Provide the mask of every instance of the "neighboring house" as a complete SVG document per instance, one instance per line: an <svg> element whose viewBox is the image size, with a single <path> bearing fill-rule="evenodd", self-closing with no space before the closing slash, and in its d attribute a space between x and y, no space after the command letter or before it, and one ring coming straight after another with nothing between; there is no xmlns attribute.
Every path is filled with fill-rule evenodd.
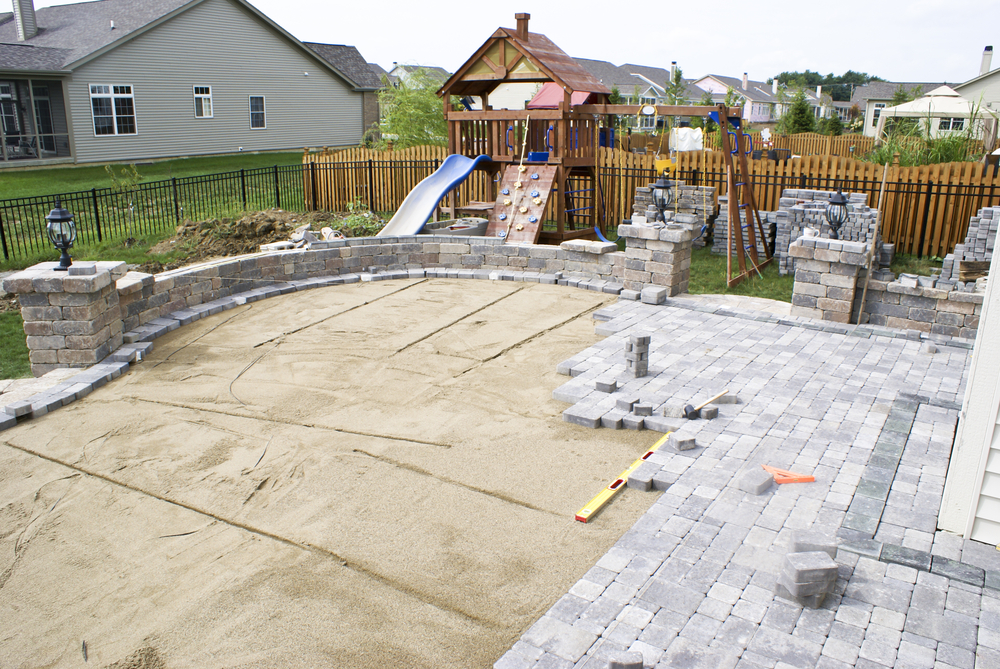
<svg viewBox="0 0 1000 669"><path fill-rule="evenodd" d="M16 161L55 162L133 161L153 158L251 151L299 149L308 146L340 146L358 144L365 129L365 94L372 91L369 80L358 81L293 37L244 0L103 0L34 10L32 0L14 0L15 14L0 14L0 166Z"/></svg>
<svg viewBox="0 0 1000 669"><path fill-rule="evenodd" d="M338 72L348 77L356 85L363 95L363 128L367 129L379 122L378 90L383 86L381 78L365 60L355 46L336 45L308 42L303 43L323 58Z"/></svg>
<svg viewBox="0 0 1000 669"><path fill-rule="evenodd" d="M745 72L742 79L718 75L707 75L693 82L694 86L703 91L707 91L722 102L730 88L744 100L743 109L743 118L752 123L770 123L778 120L783 113L777 81L770 85L763 82L749 80ZM814 107L817 105L816 97L806 90L807 98Z"/></svg>
<svg viewBox="0 0 1000 669"><path fill-rule="evenodd" d="M587 71L596 79L609 88L617 88L622 98L622 104L669 104L666 95L666 85L673 77L670 69L632 64L628 63L618 66L606 61L578 58L572 59ZM657 120L654 116L639 115L635 117L622 117L623 122L631 120L631 127L640 130L652 129ZM685 96L686 104L697 104L704 92L699 89L692 88L690 79L682 79L686 87Z"/></svg>
<svg viewBox="0 0 1000 669"><path fill-rule="evenodd" d="M918 82L886 82L872 81L865 85L859 86L854 89L850 102L851 106L857 105L858 109L864 114L861 132L866 136L874 137L882 109L892 106L893 97L901 85L911 97L920 97L933 90L945 84L941 82L936 83Z"/></svg>
<svg viewBox="0 0 1000 669"><path fill-rule="evenodd" d="M446 70L436 66L406 65L400 65L395 61L392 68L388 73L388 77L391 84L396 85L400 81L406 81L410 74L419 70L423 71L432 79L436 82L443 83L452 75Z"/></svg>
<svg viewBox="0 0 1000 669"><path fill-rule="evenodd" d="M964 98L971 101L996 114L1000 114L1000 69L990 70L992 58L992 46L987 46L984 52L979 75L965 82L951 87Z"/></svg>

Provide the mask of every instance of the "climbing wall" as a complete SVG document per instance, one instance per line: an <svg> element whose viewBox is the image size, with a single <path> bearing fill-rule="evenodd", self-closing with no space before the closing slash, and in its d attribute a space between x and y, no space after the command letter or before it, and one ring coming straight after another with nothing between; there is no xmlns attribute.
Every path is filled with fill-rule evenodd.
<svg viewBox="0 0 1000 669"><path fill-rule="evenodd" d="M557 165L510 165L506 168L500 185L498 198L490 215L487 236L496 237L506 237L507 241L537 243L542 227L547 201L552 189L556 174Z"/></svg>

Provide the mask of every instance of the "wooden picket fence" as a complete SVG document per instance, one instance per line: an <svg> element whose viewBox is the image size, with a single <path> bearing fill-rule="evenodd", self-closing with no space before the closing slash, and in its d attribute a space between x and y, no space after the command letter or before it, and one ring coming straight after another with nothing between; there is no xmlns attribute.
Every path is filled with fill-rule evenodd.
<svg viewBox="0 0 1000 669"><path fill-rule="evenodd" d="M951 163L926 166L889 168L883 212L883 239L896 244L897 252L942 257L964 240L970 217L985 206L1000 206L1000 174L981 163ZM448 155L444 147L415 147L399 151L381 152L358 148L303 156L308 167L303 173L307 207L344 212L351 203L361 203L376 212L394 211L414 186L433 172ZM786 189L837 190L866 194L869 206L877 206L883 166L831 155L814 155L782 161L748 160L756 200L761 211L777 211L780 197ZM635 187L648 185L656 179L653 155L641 155L619 149L601 148L598 155L601 201L610 232L616 223L631 216ZM693 185L716 187L717 196L727 194L727 181L722 153L715 151L677 153L677 177ZM491 200L487 173L477 171L454 191L457 204Z"/></svg>
<svg viewBox="0 0 1000 669"><path fill-rule="evenodd" d="M775 150L781 159L792 156L831 155L845 157L861 156L870 152L875 146L874 138L856 134L829 136L816 133L803 133L792 135L782 135L772 134L770 145L765 145L759 132L751 132L746 135L753 144L752 151L761 151L765 158L767 150ZM634 149L666 153L666 138L642 134L620 135L621 140L619 148L626 150ZM704 135L704 144L707 150L721 150L721 139L719 133L715 131Z"/></svg>

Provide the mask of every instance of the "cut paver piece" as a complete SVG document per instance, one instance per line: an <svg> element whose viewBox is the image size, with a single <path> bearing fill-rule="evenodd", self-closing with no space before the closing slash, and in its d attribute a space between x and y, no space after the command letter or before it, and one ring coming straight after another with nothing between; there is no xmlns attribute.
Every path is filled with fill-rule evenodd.
<svg viewBox="0 0 1000 669"><path fill-rule="evenodd" d="M643 669L643 657L641 652L635 651L623 651L615 650L610 653L608 657L608 669Z"/></svg>
<svg viewBox="0 0 1000 669"><path fill-rule="evenodd" d="M795 583L803 583L827 579L836 577L838 565L827 553L820 551L812 552L790 553L786 556L782 572L788 575Z"/></svg>
<svg viewBox="0 0 1000 669"><path fill-rule="evenodd" d="M653 408L651 403L645 402L640 402L633 405L632 412L637 416L652 416Z"/></svg>
<svg viewBox="0 0 1000 669"><path fill-rule="evenodd" d="M769 473L761 469L754 467L740 478L738 485L739 489L754 495L760 495L767 491L774 483L774 477Z"/></svg>
<svg viewBox="0 0 1000 669"><path fill-rule="evenodd" d="M704 407L699 410L698 415L699 418L708 420L716 418L718 415L719 411L718 407L708 406L709 407Z"/></svg>
<svg viewBox="0 0 1000 669"><path fill-rule="evenodd" d="M607 393L614 393L617 389L617 380L611 377L603 377L596 379L595 384L596 390Z"/></svg>
<svg viewBox="0 0 1000 669"><path fill-rule="evenodd" d="M823 552L827 554L832 558L836 557L838 543L837 539L833 534L814 529L806 529L802 530L797 530L793 533L790 545L790 553L817 552Z"/></svg>
<svg viewBox="0 0 1000 669"><path fill-rule="evenodd" d="M672 433L669 438L669 445L677 451L693 450L697 446L695 438L691 437L678 437L676 434Z"/></svg>

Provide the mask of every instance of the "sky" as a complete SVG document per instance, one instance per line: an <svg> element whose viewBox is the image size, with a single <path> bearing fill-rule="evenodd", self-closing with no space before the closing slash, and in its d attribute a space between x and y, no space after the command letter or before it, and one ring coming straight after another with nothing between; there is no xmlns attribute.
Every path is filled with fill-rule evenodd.
<svg viewBox="0 0 1000 669"><path fill-rule="evenodd" d="M850 69L897 82L963 82L978 75L985 45L1000 47L1000 0L801 0L628 2L621 5L607 0L549 0L542 2L493 3L473 0L393 0L364 1L251 0L251 4L299 40L356 46L366 59L390 70L393 63L438 66L453 72L500 26L515 28L515 12L530 12L530 31L544 34L570 56L667 68L676 60L687 79L710 73L765 81L783 71L809 71L839 75ZM70 3L66 0L35 0L35 8ZM1000 68L1000 55L992 62L992 69Z"/></svg>

